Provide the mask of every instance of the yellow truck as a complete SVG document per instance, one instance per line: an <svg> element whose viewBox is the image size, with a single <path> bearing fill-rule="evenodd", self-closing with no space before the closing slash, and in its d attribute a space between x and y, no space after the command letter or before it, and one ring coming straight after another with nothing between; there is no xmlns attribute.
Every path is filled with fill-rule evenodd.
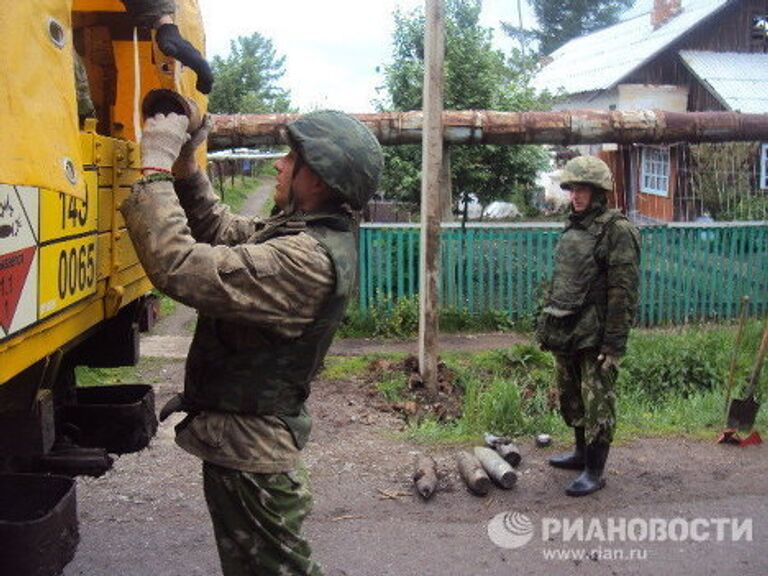
<svg viewBox="0 0 768 576"><path fill-rule="evenodd" d="M161 88L174 91L195 101L200 111L206 108L206 98L195 90L195 73L158 51L150 29L135 28L119 0L26 0L4 3L0 18L0 161L0 471L13 470L17 462L28 463L50 451L61 428L62 405L73 402L75 365L109 367L134 364L138 358L138 323L151 315L151 285L139 264L118 208L139 175L140 105L148 91ZM178 0L175 19L183 36L202 51L205 36L196 0ZM96 111L85 118L78 115L75 74L77 57L87 70L89 91Z"/></svg>

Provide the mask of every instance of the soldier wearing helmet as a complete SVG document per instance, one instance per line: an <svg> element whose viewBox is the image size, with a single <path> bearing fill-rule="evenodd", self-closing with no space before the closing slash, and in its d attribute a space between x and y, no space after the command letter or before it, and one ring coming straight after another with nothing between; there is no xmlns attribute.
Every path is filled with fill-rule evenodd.
<svg viewBox="0 0 768 576"><path fill-rule="evenodd" d="M600 159L588 156L571 159L562 170L561 187L570 192L570 215L556 247L554 272L545 305L539 318L537 336L542 348L554 353L561 412L566 423L574 429L575 447L572 453L553 457L548 461L554 467L582 471L568 486L565 493L572 496L582 496L600 489L605 485L603 473L616 423L616 401L614 389L618 371L618 360L625 352L627 338L636 313L638 298L640 243L638 230L619 211L606 208L606 194L613 191L613 180L609 167Z"/></svg>
<svg viewBox="0 0 768 576"><path fill-rule="evenodd" d="M198 321L186 365L184 393L173 398L161 412L161 420L174 411L188 412L177 428L177 444L203 461L204 488L224 575L267 574L322 574L300 529L312 503L299 453L309 437L311 419L305 405L311 384L343 316L353 286L357 257L352 210L363 208L376 189L384 160L378 141L362 123L343 113L324 111L303 115L286 128L292 150L275 163L278 173L274 198L278 214L264 220L233 215L217 198L206 176L194 161L194 149L207 138L208 122L187 141L187 118L173 114L155 116L146 122L141 144L143 176L121 208L141 262L156 288L198 310Z"/></svg>

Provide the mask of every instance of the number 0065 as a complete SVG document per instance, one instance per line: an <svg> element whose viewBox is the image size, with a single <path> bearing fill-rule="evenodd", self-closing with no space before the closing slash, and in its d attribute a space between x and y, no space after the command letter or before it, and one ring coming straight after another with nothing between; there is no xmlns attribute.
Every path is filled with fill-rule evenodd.
<svg viewBox="0 0 768 576"><path fill-rule="evenodd" d="M80 246L62 250L59 255L58 264L58 292L61 299L92 288L95 281L95 243L89 243Z"/></svg>

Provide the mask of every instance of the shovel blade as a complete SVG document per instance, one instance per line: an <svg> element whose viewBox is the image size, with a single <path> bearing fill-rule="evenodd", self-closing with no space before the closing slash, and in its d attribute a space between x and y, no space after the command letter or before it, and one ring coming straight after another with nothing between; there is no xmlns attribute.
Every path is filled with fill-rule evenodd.
<svg viewBox="0 0 768 576"><path fill-rule="evenodd" d="M743 430L749 430L753 427L758 409L760 405L754 400L754 397L749 397L744 400L734 399L731 403L728 415L728 427Z"/></svg>

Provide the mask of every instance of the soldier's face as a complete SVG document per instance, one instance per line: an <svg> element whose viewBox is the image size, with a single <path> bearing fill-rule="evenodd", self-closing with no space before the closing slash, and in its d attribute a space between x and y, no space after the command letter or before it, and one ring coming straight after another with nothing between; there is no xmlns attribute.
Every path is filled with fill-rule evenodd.
<svg viewBox="0 0 768 576"><path fill-rule="evenodd" d="M578 213L582 212L588 209L592 200L592 189L589 185L576 183L571 186L570 191L570 199L573 212Z"/></svg>
<svg viewBox="0 0 768 576"><path fill-rule="evenodd" d="M295 151L291 151L285 156L278 159L274 164L277 171L276 187L274 197L275 204L282 209L287 208L290 198L290 191L296 157Z"/></svg>
<svg viewBox="0 0 768 576"><path fill-rule="evenodd" d="M291 189L293 194L294 207L298 209L312 208L316 205L325 201L329 193L324 183L306 163L302 163L300 168L296 171L296 163L299 159L293 150L289 154L277 160L274 165L278 172L274 200L276 205L281 209L286 209L291 199Z"/></svg>

